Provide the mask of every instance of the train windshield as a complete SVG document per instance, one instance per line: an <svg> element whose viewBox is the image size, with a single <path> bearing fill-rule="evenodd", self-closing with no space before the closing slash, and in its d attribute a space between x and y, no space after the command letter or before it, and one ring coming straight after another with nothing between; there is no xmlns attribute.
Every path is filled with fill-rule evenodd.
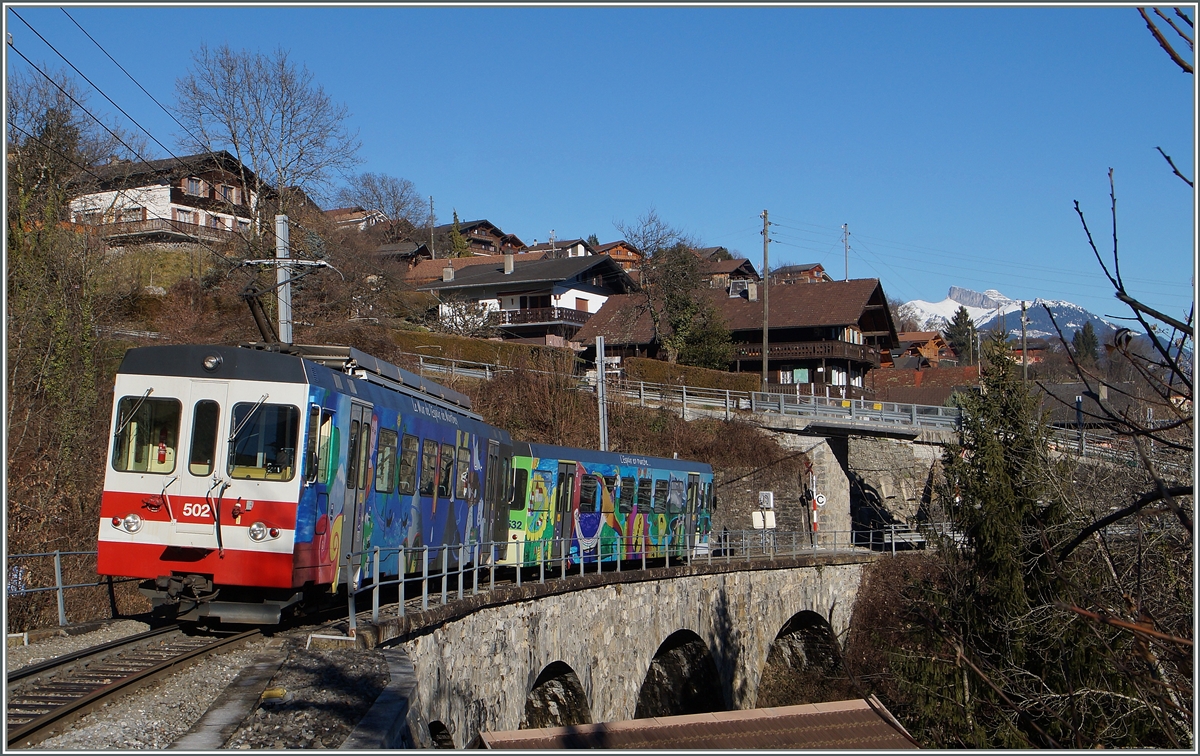
<svg viewBox="0 0 1200 756"><path fill-rule="evenodd" d="M257 403L239 403L234 405L232 412L232 425L236 432L230 441L229 473L232 478L289 481L295 473L295 455L299 426L299 410L295 406Z"/></svg>
<svg viewBox="0 0 1200 756"><path fill-rule="evenodd" d="M139 472L167 474L175 470L181 412L181 404L177 399L149 398L149 391L145 395L124 397L119 401L117 427L114 440L112 465L115 470L125 472Z"/></svg>

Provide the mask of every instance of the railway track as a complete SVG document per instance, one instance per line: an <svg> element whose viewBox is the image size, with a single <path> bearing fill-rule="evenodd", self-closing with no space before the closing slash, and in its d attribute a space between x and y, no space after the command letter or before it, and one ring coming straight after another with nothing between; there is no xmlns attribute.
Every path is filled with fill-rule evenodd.
<svg viewBox="0 0 1200 756"><path fill-rule="evenodd" d="M211 654L232 649L260 635L260 630L214 636L187 635L180 627L171 625L11 671L7 677L7 747L13 748L27 747L60 732L65 725L115 697L126 694L186 667Z"/></svg>

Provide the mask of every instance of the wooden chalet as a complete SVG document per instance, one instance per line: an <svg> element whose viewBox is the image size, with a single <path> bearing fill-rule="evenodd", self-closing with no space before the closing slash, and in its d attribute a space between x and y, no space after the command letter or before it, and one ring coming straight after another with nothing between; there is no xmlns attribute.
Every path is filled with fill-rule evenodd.
<svg viewBox="0 0 1200 756"><path fill-rule="evenodd" d="M638 249L624 239L603 244L595 248L595 254L609 256L625 270L631 272L639 268L644 257Z"/></svg>
<svg viewBox="0 0 1200 756"><path fill-rule="evenodd" d="M506 233L486 219L467 221L459 221L459 233L466 241L471 252L476 255L500 255L508 253L518 253L526 249L526 245L515 235ZM448 239L453 227L452 223L435 226L433 230L436 248L443 257L449 248Z"/></svg>
<svg viewBox="0 0 1200 756"><path fill-rule="evenodd" d="M785 265L770 272L770 282L771 286L801 283L828 282L833 281L820 263Z"/></svg>

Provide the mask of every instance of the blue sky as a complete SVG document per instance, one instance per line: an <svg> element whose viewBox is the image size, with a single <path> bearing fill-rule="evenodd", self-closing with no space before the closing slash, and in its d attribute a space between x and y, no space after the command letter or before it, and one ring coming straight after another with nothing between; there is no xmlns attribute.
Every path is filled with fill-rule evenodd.
<svg viewBox="0 0 1200 756"><path fill-rule="evenodd" d="M281 46L306 65L333 99L347 104L363 143L361 169L404 177L435 199L439 220L486 218L527 242L597 235L603 242L619 238L613 221L631 221L650 208L704 242L740 251L762 268L761 210L772 219L771 263L821 262L836 279L845 274L840 224L850 224L850 277L877 277L895 298L941 300L951 285L998 290L1011 297L1069 299L1101 315L1129 314L1113 297L1088 247L1071 202L1079 199L1103 253L1111 249L1107 170L1115 169L1122 264L1131 293L1172 314L1185 314L1194 296L1194 196L1154 150L1160 145L1189 176L1194 176L1195 80L1178 69L1153 40L1134 7L1082 8L768 8L162 7L69 7L70 14L163 103L172 103L174 84L201 43L267 51ZM169 147L177 127L54 6L11 6L113 99ZM17 49L37 62L64 69L65 63L8 11L4 21ZM90 106L115 113L97 93ZM7 70L26 65L10 52Z"/></svg>

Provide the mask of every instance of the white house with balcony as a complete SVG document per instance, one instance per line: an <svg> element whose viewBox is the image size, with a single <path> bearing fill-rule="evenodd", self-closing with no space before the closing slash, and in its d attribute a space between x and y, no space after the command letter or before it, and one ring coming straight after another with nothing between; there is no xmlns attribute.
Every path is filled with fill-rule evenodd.
<svg viewBox="0 0 1200 756"><path fill-rule="evenodd" d="M259 196L246 186L254 182L253 174L226 151L218 151L152 161L116 161L92 171L98 179L69 202L71 218L74 223L98 227L102 236L112 244L129 244L141 241L228 240L250 231Z"/></svg>
<svg viewBox="0 0 1200 756"><path fill-rule="evenodd" d="M496 256L496 264L477 264L456 269L447 265L441 280L419 286L417 290L430 292L439 299L439 317L448 320L460 318L464 309L488 313L491 321L504 337L532 343L564 345L611 296L636 290L636 285L625 271L609 257L602 256L516 261L514 255Z"/></svg>

